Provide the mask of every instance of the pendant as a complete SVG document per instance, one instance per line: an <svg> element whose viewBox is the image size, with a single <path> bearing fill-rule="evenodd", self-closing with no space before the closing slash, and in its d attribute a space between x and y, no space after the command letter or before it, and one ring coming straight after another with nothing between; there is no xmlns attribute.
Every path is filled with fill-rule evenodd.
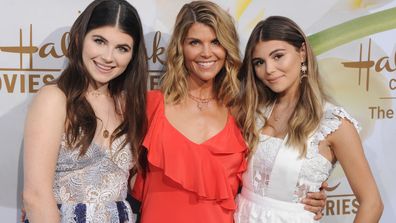
<svg viewBox="0 0 396 223"><path fill-rule="evenodd" d="M103 132L103 136L104 138L108 138L109 136L109 132L106 128Z"/></svg>
<svg viewBox="0 0 396 223"><path fill-rule="evenodd" d="M197 103L197 107L201 112L202 110L202 105L199 103Z"/></svg>

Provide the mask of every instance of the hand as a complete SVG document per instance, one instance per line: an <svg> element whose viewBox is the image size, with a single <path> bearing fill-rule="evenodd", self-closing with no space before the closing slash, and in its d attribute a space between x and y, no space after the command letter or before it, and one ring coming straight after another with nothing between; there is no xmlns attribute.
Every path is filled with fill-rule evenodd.
<svg viewBox="0 0 396 223"><path fill-rule="evenodd" d="M325 206L327 197L324 190L328 185L325 181L320 189L320 192L307 193L307 196L302 201L303 204L305 204L304 209L309 211L315 214L314 219L316 220L320 220L323 216L323 215L322 211Z"/></svg>
<svg viewBox="0 0 396 223"><path fill-rule="evenodd" d="M323 216L323 215L322 211L325 206L326 197L327 197L324 191L322 189L320 192L308 193L307 194L306 198L303 199L302 203L305 204L304 209L309 211L315 214L314 220L320 220Z"/></svg>
<svg viewBox="0 0 396 223"><path fill-rule="evenodd" d="M20 193L21 198L22 202L20 203L22 203L21 210L21 217L20 222L23 223L25 222L26 215L26 211L23 204L23 193Z"/></svg>
<svg viewBox="0 0 396 223"><path fill-rule="evenodd" d="M22 206L21 211L21 217L20 222L23 223L25 222L26 214L26 212L24 208Z"/></svg>

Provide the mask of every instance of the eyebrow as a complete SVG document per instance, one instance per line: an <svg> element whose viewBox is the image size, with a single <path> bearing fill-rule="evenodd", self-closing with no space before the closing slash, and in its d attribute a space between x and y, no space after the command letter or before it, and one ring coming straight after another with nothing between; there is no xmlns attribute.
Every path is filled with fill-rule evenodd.
<svg viewBox="0 0 396 223"><path fill-rule="evenodd" d="M185 40L201 40L199 38L191 37L185 37Z"/></svg>
<svg viewBox="0 0 396 223"><path fill-rule="evenodd" d="M195 40L202 41L200 38L194 37L185 37L184 41L185 40ZM218 38L216 37L215 39L214 37L211 41L210 39L211 42L217 40L218 42Z"/></svg>
<svg viewBox="0 0 396 223"><path fill-rule="evenodd" d="M281 48L277 49L276 49L270 52L269 56L271 56L276 53L280 51L284 51L287 49Z"/></svg>
<svg viewBox="0 0 396 223"><path fill-rule="evenodd" d="M270 56L271 56L276 53L281 51L285 51L287 49L281 48L277 49L276 49L270 52L269 55ZM254 62L256 60L263 60L263 58L259 57L254 57L253 59L252 57L252 62Z"/></svg>
<svg viewBox="0 0 396 223"><path fill-rule="evenodd" d="M107 39L100 35L96 34L97 35L93 35L91 36L95 38L99 38L101 39L107 43L108 41ZM128 44L124 43L122 44L117 44L118 47L126 47L130 49L133 49L131 48L133 47Z"/></svg>

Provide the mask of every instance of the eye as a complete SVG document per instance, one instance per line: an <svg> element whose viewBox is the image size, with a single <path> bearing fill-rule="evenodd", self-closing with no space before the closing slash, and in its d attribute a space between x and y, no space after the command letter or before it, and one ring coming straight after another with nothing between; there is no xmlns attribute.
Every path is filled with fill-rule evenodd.
<svg viewBox="0 0 396 223"><path fill-rule="evenodd" d="M130 51L130 49L126 47L121 46L116 48L118 49L118 50L123 53L126 53Z"/></svg>
<svg viewBox="0 0 396 223"><path fill-rule="evenodd" d="M274 60L278 60L282 58L284 54L280 53L276 53L278 54L274 54L273 57Z"/></svg>
<svg viewBox="0 0 396 223"><path fill-rule="evenodd" d="M189 43L190 45L195 46L199 44L199 41L197 40L191 40Z"/></svg>
<svg viewBox="0 0 396 223"><path fill-rule="evenodd" d="M262 59L253 59L252 63L254 67L257 67L262 65L266 62Z"/></svg>
<svg viewBox="0 0 396 223"><path fill-rule="evenodd" d="M218 39L216 39L212 41L212 44L215 45L221 45Z"/></svg>
<svg viewBox="0 0 396 223"><path fill-rule="evenodd" d="M94 41L96 43L99 45L103 45L105 42L103 39L99 38L95 38Z"/></svg>

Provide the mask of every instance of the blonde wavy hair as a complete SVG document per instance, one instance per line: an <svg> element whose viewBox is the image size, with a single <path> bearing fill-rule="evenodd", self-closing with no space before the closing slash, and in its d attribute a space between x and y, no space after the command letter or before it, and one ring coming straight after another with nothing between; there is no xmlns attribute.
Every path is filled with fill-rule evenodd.
<svg viewBox="0 0 396 223"><path fill-rule="evenodd" d="M177 104L186 96L188 91L187 78L189 74L184 63L183 42L187 34L190 27L195 23L201 23L210 27L213 29L219 42L226 51L226 56L225 65L216 76L214 82L214 93L217 100L225 105L230 106L237 96L239 92L239 82L237 76L241 62L239 48L239 38L232 17L224 10L214 3L207 1L194 1L184 5L178 14L176 20L173 33L167 48L167 55L166 70L161 82L161 90L165 96L165 101Z"/></svg>
<svg viewBox="0 0 396 223"><path fill-rule="evenodd" d="M316 59L307 38L299 26L294 22L288 18L280 16L272 16L258 23L252 32L247 44L245 51L245 55L238 77L241 82L241 87L240 94L237 101L237 111L236 118L238 123L242 129L243 135L249 146L249 157L253 153L258 143L260 130L256 124L257 117L265 122L266 118L263 113L263 108L267 108L273 104L278 95L265 85L262 81L257 78L252 62L252 56L255 46L262 41L276 40L285 41L294 46L298 51L302 47L306 47L306 53L307 77L301 79L299 90L299 97L295 109L290 117L287 132L288 137L287 144L293 146L299 150L301 156L306 155L306 143L309 136L318 126L323 115L323 108L325 101L329 99L324 92L321 82Z"/></svg>

